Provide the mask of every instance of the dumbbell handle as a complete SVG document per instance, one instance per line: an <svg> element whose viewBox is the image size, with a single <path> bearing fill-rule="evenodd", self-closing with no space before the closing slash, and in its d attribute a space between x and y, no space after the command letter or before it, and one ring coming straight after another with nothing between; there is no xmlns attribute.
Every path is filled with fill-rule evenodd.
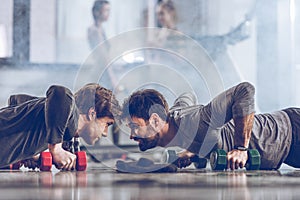
<svg viewBox="0 0 300 200"><path fill-rule="evenodd" d="M199 156L195 155L189 158L192 163L194 163L195 167L199 169L201 168L205 168L206 166L207 160L204 158L200 158ZM167 162L170 163L174 163L176 165L177 160L181 157L178 157L178 156L174 150L168 150L168 157Z"/></svg>

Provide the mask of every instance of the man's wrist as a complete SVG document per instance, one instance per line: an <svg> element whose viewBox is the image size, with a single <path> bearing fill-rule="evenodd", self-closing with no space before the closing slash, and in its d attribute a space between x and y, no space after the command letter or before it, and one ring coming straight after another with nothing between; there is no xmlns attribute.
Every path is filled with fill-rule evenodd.
<svg viewBox="0 0 300 200"><path fill-rule="evenodd" d="M248 148L244 146L240 145L236 145L235 144L234 149L242 151L248 151Z"/></svg>
<svg viewBox="0 0 300 200"><path fill-rule="evenodd" d="M57 149L61 149L62 147L62 143L52 144L48 143L48 148L50 152L53 152L57 150Z"/></svg>

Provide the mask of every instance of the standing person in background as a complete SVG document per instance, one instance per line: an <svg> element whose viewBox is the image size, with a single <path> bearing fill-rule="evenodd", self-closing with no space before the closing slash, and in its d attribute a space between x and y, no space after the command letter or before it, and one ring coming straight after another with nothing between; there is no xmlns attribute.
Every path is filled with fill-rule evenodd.
<svg viewBox="0 0 300 200"><path fill-rule="evenodd" d="M92 10L92 12L94 20L94 24L89 27L88 30L88 40L90 48L93 49L100 43L106 40L106 35L104 30L102 26L103 23L108 20L110 12L110 4L108 1L104 0L96 0L94 3Z"/></svg>
<svg viewBox="0 0 300 200"><path fill-rule="evenodd" d="M172 45L176 45L177 43L175 39L177 35L177 33L169 30L177 30L176 26L177 22L177 18L176 9L174 4L172 0L168 0L166 1L158 1L156 9L157 26L160 28L158 32L153 35L148 36L148 44L153 45L159 47ZM160 59L160 54L157 54L153 52L147 56L150 58L153 59Z"/></svg>
<svg viewBox="0 0 300 200"><path fill-rule="evenodd" d="M168 1L161 1L158 3L157 10L157 18L159 26L160 27L165 28L172 29L176 30L176 25L177 19L176 10L174 4L171 0L166 0Z"/></svg>

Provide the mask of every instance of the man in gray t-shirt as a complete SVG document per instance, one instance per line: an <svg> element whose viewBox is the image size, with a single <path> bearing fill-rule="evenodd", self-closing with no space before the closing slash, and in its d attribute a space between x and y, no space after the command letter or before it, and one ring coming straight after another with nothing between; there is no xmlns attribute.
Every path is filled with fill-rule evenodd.
<svg viewBox="0 0 300 200"><path fill-rule="evenodd" d="M188 161L180 167L184 167L190 163L189 158L195 154L206 157L215 149L220 148L228 152L227 157L230 169L236 169L240 167L244 167L248 158L246 149L257 149L261 155L261 169L278 169L283 162L295 167L300 167L300 157L297 153L300 149L300 109L296 108L290 108L269 114L260 114L254 115L255 109L254 100L255 88L249 83L245 82L237 85L225 91L216 97L206 105L196 105L196 101L194 96L187 93L182 95L176 99L173 106L169 110L167 104L163 96L155 90L149 89L138 91L134 93L124 102L123 109L123 117L127 122L131 130L131 134L130 138L139 142L139 146L142 151L159 146L165 147L178 146L187 150L179 156Z"/></svg>

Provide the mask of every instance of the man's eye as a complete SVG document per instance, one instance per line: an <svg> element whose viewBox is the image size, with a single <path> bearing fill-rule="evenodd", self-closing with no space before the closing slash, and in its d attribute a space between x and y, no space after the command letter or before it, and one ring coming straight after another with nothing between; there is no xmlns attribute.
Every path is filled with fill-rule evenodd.
<svg viewBox="0 0 300 200"><path fill-rule="evenodd" d="M113 122L109 122L108 121L107 126L109 126L113 124Z"/></svg>

